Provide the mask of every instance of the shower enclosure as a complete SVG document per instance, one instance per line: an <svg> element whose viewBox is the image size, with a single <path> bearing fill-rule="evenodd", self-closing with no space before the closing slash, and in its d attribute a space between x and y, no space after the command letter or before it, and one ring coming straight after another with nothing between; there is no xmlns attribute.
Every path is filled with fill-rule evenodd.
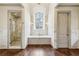
<svg viewBox="0 0 79 59"><path fill-rule="evenodd" d="M21 48L22 46L22 12L18 10L14 10L16 11L10 11L8 12L9 22L9 48Z"/></svg>

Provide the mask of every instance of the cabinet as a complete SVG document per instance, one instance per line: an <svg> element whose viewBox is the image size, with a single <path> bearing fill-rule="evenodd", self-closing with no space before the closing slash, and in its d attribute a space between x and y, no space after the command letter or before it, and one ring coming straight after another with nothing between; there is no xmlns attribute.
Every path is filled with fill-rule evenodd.
<svg viewBox="0 0 79 59"><path fill-rule="evenodd" d="M51 37L49 36L39 36L41 37L37 36L30 36L28 39L28 44L50 44L51 42Z"/></svg>

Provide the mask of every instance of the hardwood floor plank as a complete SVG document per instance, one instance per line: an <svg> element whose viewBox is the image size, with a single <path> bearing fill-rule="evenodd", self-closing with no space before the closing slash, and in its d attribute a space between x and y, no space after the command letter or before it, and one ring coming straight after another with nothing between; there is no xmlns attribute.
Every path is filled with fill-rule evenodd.
<svg viewBox="0 0 79 59"><path fill-rule="evenodd" d="M49 45L27 45L29 46L25 49L0 49L0 56L79 56L79 49L70 49L66 48L54 49Z"/></svg>

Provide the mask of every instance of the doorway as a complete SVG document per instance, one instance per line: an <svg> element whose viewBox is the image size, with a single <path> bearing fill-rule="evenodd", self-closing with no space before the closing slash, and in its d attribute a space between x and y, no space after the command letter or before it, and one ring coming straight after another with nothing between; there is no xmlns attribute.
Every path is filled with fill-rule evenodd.
<svg viewBox="0 0 79 59"><path fill-rule="evenodd" d="M57 12L57 47L60 48L69 48L70 44L70 27L71 29L70 22L70 12Z"/></svg>

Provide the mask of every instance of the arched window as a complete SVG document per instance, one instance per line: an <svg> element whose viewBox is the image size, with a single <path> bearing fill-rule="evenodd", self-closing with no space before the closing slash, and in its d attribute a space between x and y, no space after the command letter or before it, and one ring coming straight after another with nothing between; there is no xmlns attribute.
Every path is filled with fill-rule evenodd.
<svg viewBox="0 0 79 59"><path fill-rule="evenodd" d="M35 13L35 25L36 29L42 29L43 27L43 13L42 12L39 12Z"/></svg>

